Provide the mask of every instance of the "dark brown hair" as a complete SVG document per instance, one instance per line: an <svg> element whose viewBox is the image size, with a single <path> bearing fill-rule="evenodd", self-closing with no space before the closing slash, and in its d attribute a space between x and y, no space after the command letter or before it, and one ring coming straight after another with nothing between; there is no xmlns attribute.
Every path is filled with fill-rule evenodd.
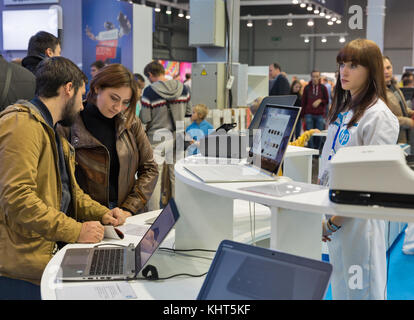
<svg viewBox="0 0 414 320"><path fill-rule="evenodd" d="M60 56L58 57L54 57L42 60L39 64L35 73L36 79L36 95L46 98L58 97L59 93L59 88L70 82L72 83L75 95L82 86L87 83L87 76L80 70L78 66L69 59Z"/></svg>
<svg viewBox="0 0 414 320"><path fill-rule="evenodd" d="M338 65L345 62L351 62L356 65L365 66L368 70L368 79L365 85L362 89L356 96L352 97L349 91L342 89L340 71L335 88L335 93L333 99L333 104L329 112L328 117L329 123L332 124L336 119L339 113L348 110L353 110L353 117L346 127L351 128L363 115L365 111L380 99L387 104L385 80L384 75L383 59L382 54L378 46L373 41L365 39L356 39L345 45L339 52L337 56L337 61Z"/></svg>
<svg viewBox="0 0 414 320"><path fill-rule="evenodd" d="M102 68L95 76L92 80L90 84L90 89L87 95L86 99L88 103L96 104L96 99L97 95L94 89L116 88L127 87L131 88L132 94L130 101L130 105L124 113L127 119L126 127L129 129L135 116L136 110L136 105L139 98L139 93L136 82L133 75L127 68L120 64L111 64Z"/></svg>
<svg viewBox="0 0 414 320"><path fill-rule="evenodd" d="M153 76L157 77L162 75L165 74L165 70L163 66L163 65L156 61L152 61L152 62L146 65L144 69L144 74L149 80L149 74L150 72Z"/></svg>

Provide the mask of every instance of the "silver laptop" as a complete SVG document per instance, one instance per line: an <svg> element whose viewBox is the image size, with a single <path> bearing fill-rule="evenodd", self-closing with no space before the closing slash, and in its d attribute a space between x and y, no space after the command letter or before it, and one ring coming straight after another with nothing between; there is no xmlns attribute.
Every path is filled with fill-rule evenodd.
<svg viewBox="0 0 414 320"><path fill-rule="evenodd" d="M252 299L269 300L319 300L324 299L332 271L332 265L328 263L277 251L240 243L224 239L220 244L198 296L197 300L248 300Z"/></svg>
<svg viewBox="0 0 414 320"><path fill-rule="evenodd" d="M282 165L285 153L300 114L301 107L276 105L268 104L264 109L260 124L254 135L252 148L250 149L249 156L246 163L242 165L238 164L221 164L217 165L213 164L205 165L184 165L184 168L204 182L209 183L269 181L274 181Z"/></svg>
<svg viewBox="0 0 414 320"><path fill-rule="evenodd" d="M58 278L63 281L119 280L136 278L138 274L177 222L179 215L174 199L171 199L168 204L162 211L138 244L137 246L131 245L127 247L80 248L68 249L65 253L61 266L62 272L58 274Z"/></svg>

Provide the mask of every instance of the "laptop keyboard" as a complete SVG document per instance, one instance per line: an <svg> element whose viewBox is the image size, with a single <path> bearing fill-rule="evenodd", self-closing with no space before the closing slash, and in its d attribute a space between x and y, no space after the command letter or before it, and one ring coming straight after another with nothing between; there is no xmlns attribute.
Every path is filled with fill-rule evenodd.
<svg viewBox="0 0 414 320"><path fill-rule="evenodd" d="M123 273L123 255L124 249L105 249L95 250L93 257L89 274L92 275L115 275Z"/></svg>

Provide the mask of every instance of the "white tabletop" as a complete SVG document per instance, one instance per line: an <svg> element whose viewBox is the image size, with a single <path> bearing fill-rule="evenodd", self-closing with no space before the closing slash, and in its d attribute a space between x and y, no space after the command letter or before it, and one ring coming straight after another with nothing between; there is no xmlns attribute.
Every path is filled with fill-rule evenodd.
<svg viewBox="0 0 414 320"><path fill-rule="evenodd" d="M269 206L311 213L338 215L346 217L351 217L371 219L381 219L393 221L410 222L414 222L414 209L393 208L378 206L360 206L335 204L329 200L329 189L287 196L278 197L241 190L243 188L260 185L266 185L279 183L284 183L288 181L286 177L280 177L280 181L270 182L212 183L204 183L183 167L187 164L193 165L197 163L194 159L187 158L180 161L175 165L176 174L176 178L189 185L197 189L225 197L244 200L258 203Z"/></svg>
<svg viewBox="0 0 414 320"><path fill-rule="evenodd" d="M134 280L128 282L139 300L174 300L195 299L206 276L201 277L179 277L161 281ZM202 274L207 271L211 263L214 253L208 253L196 252L185 255L157 251L148 263L157 266L160 277L168 276L179 273ZM77 287L87 287L92 285L101 286L107 284L119 284L123 281L67 282L62 282L57 279L57 275L60 271L60 265L63 259L65 253L68 248L88 247L92 247L97 244L68 244L54 256L45 269L41 281L41 293L42 299L49 300L56 300L57 296L56 291L63 290L69 291ZM235 215L237 219L234 226L235 230L236 240L240 242L251 243L252 239L248 222L250 218L249 216L248 203L243 201L235 200ZM255 212L256 228L255 235L257 240L268 237L270 230L269 226L270 212L269 208L260 205L256 205ZM149 212L128 218L125 225L144 225L146 220L156 217L161 210ZM142 237L133 236L126 234L124 240L116 240L106 239L100 243L114 243L126 245L130 243L138 243ZM173 229L165 240L160 247L174 247L175 230ZM195 258L190 255L208 257L208 259Z"/></svg>

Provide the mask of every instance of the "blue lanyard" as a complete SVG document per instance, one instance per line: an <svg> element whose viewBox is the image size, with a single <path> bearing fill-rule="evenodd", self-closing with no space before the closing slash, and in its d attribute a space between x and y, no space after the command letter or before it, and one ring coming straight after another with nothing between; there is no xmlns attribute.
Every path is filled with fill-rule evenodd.
<svg viewBox="0 0 414 320"><path fill-rule="evenodd" d="M349 111L347 113L346 111L343 115L341 114L338 115L338 118L340 118L340 123L336 123L336 121L334 124L338 125L338 128L334 138L333 143L332 145L330 154L328 158L328 161L330 161L335 153L335 145L341 128L344 121L344 119L347 115Z"/></svg>

